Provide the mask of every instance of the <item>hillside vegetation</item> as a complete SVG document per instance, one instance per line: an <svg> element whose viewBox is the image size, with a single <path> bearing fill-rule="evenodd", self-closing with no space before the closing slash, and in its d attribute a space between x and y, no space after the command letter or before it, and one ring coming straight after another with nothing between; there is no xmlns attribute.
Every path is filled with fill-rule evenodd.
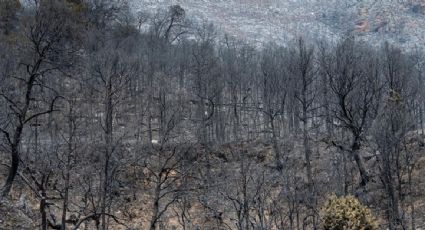
<svg viewBox="0 0 425 230"><path fill-rule="evenodd" d="M0 0L1 20L0 27L0 178L1 183L0 229L119 229L215 229L263 230L304 229L419 229L425 227L425 150L424 103L425 57L420 48L414 50L388 42L378 44L361 38L357 32L347 34L335 40L319 39L300 34L282 44L279 40L256 47L251 42L226 36L210 22L196 23L181 5L172 5L155 11L135 12L126 1L58 0L28 1L24 4L11 0Z"/></svg>
<svg viewBox="0 0 425 230"><path fill-rule="evenodd" d="M372 45L379 45L384 40L406 49L413 49L424 46L425 30L423 26L425 22L425 4L423 0L361 0L357 1L347 0L230 0L223 1L209 0L134 0L130 1L133 11L154 14L159 10L175 4L179 4L186 9L188 15L196 25L205 21L211 21L221 29L221 33L225 33L236 38L246 40L253 45L262 46L269 42L286 43L300 36L316 39L320 38L333 41L348 33L355 33L359 39L366 41Z"/></svg>

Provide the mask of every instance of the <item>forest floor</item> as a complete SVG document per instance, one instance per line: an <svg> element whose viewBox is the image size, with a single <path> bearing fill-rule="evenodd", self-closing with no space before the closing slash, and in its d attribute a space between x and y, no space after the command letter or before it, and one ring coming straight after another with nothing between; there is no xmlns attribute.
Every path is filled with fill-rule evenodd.
<svg viewBox="0 0 425 230"><path fill-rule="evenodd" d="M384 209L385 195L382 184L379 178L379 167L376 156L372 147L367 146L362 149L361 154L372 178L368 185L366 194L359 194L357 189L358 173L354 163L350 161L344 172L341 154L339 149L329 145L326 140L317 137L311 139L313 153L312 162L314 179L318 198L318 206L321 206L332 193L342 194L344 189L357 196L373 210L379 221L383 222L385 215ZM265 172L269 173L273 171L273 149L271 144L260 140L241 143L229 143L211 148L209 159L212 172L217 181L240 174L242 162L250 162L250 174L253 178ZM26 185L18 178L13 189L11 199L1 201L0 210L0 229L36 229L39 223L38 199ZM406 147L415 159L415 165L412 175L413 190L402 205L406 219L410 221L411 204L415 209L415 221L417 227L425 227L425 146L423 136L413 133L409 135ZM276 188L278 193L282 193L282 187L295 188L294 195L300 199L305 195L306 185L305 167L302 142L301 138L290 138L281 140L281 149L283 153L287 170L283 170L289 180L285 182L281 181L268 181L270 188ZM144 188L136 191L126 187L122 194L128 194L124 197L119 210L115 210L116 215L131 214L131 219L127 219L127 225L135 229L144 229L148 222L149 212L146 212L146 207L150 205L149 198ZM237 175L233 184L224 185L216 189L212 188L208 196L214 197L219 200L223 191L233 191L232 186L238 186ZM201 210L201 205L194 197L189 213L195 214ZM223 202L217 200L217 205L228 217L233 211L229 208L224 206ZM176 218L171 217L172 211L170 215L166 214L166 218L169 222L167 226L176 226L179 230ZM146 186L146 181L134 181L134 187L141 186ZM341 181L344 181L343 175L347 176L350 182L346 184L346 189ZM198 226L207 226L206 222L199 220ZM232 220L230 218L223 220L232 226ZM2 167L0 181L4 180L4 172ZM201 145L197 151L204 153L204 149ZM137 199L127 199L127 195L135 197ZM113 229L127 229L117 226ZM5 158L6 154L1 154L1 158ZM7 158L0 161L7 162ZM135 169L128 167L128 171ZM79 200L75 196L72 200ZM408 192L406 187L403 192ZM407 175L402 175L404 179Z"/></svg>

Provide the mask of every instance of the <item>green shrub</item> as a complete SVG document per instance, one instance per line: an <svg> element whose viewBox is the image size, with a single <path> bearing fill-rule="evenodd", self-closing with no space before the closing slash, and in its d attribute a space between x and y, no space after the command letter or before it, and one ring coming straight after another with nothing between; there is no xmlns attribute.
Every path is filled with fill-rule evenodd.
<svg viewBox="0 0 425 230"><path fill-rule="evenodd" d="M377 224L375 219L372 214L371 210L360 203L356 198L352 196L342 197L331 196L328 201L322 209L323 215L322 219L323 225L323 230L378 230Z"/></svg>

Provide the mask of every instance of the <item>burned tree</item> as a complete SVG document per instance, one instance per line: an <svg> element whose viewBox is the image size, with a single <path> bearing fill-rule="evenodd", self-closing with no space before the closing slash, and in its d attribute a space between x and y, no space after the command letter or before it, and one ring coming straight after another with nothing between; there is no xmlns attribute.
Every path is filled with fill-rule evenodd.
<svg viewBox="0 0 425 230"><path fill-rule="evenodd" d="M343 144L333 140L333 144L342 150L348 152L349 156L353 157L360 173L360 186L365 187L370 178L360 152L366 133L377 114L377 109L380 104L382 82L379 77L379 66L375 55L359 43L350 38L342 41L332 52L325 56L321 57L321 66L329 78L330 86L333 95L333 115L337 122L337 126L350 133L349 143Z"/></svg>
<svg viewBox="0 0 425 230"><path fill-rule="evenodd" d="M36 7L32 13L26 18L22 19L24 29L22 32L23 39L17 47L21 55L17 62L21 63L15 70L8 75L8 87L3 88L1 94L1 99L5 103L9 105L10 112L9 123L5 124L1 127L1 131L6 138L10 150L11 158L11 166L5 183L2 189L2 197L7 196L11 189L13 181L18 171L20 159L19 147L22 140L23 129L32 121L38 117L54 112L56 110L55 105L58 97L54 97L44 106L35 106L35 101L39 100L34 93L37 88L47 90L51 90L43 82L43 78L49 77L50 74L55 73L60 75L65 68L69 67L70 55L74 50L70 41L72 30L72 15L66 5L61 2L46 2L45 4Z"/></svg>

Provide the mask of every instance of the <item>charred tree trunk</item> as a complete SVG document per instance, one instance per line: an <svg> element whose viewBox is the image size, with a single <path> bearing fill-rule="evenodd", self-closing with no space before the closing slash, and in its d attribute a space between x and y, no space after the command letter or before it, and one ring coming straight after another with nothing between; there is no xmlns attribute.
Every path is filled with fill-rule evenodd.
<svg viewBox="0 0 425 230"><path fill-rule="evenodd" d="M67 146L68 147L67 151L67 156L64 175L64 180L65 184L64 191L62 208L61 223L60 230L66 230L67 213L68 207L69 198L70 180L71 163L72 159L72 153L74 150L74 138L76 126L75 125L75 119L73 115L73 108L71 104L68 116L68 124L69 134Z"/></svg>
<svg viewBox="0 0 425 230"><path fill-rule="evenodd" d="M363 187L365 187L369 181L369 176L367 172L366 168L362 159L361 160L360 151L360 147L359 138L357 137L355 137L355 139L352 145L351 149L351 153L355 161L360 173L361 180L360 185Z"/></svg>
<svg viewBox="0 0 425 230"><path fill-rule="evenodd" d="M19 164L19 157L18 146L20 141L16 141L18 142L13 143L11 147L11 158L12 156L11 162L11 166L9 169L8 175L5 183L2 189L2 197L7 197L9 194L16 175L18 170Z"/></svg>
<svg viewBox="0 0 425 230"><path fill-rule="evenodd" d="M17 174L19 165L19 147L21 140L22 133L24 126L27 121L27 113L30 106L32 94L34 83L38 74L36 73L41 63L41 59L33 69L29 79L26 83L26 89L24 105L19 114L15 114L18 118L18 124L15 129L12 141L10 138L9 133L6 133L6 136L9 142L11 149L11 166L9 169L8 175L5 183L2 189L1 193L2 197L7 197L9 194L14 180Z"/></svg>
<svg viewBox="0 0 425 230"><path fill-rule="evenodd" d="M161 189L161 174L156 184L155 190L154 193L154 200L153 205L152 216L150 222L150 230L155 230L158 221L159 215L159 205Z"/></svg>
<svg viewBox="0 0 425 230"><path fill-rule="evenodd" d="M113 102L112 95L113 97L112 84L112 77L109 77L107 84L106 90L105 109L106 116L105 119L105 146L106 146L104 159L103 172L102 188L101 201L101 214L102 212L101 221L101 225L103 230L107 230L107 217L105 214L107 210L107 204L109 184L109 175L110 161L112 153L113 129Z"/></svg>
<svg viewBox="0 0 425 230"><path fill-rule="evenodd" d="M275 126L275 118L272 116L269 117L269 122L271 127L272 137L272 142L273 148L275 155L276 167L280 172L283 168L283 163L281 157L281 153L279 144L278 139L277 133Z"/></svg>
<svg viewBox="0 0 425 230"><path fill-rule="evenodd" d="M43 230L47 230L48 228L47 215L46 210L47 206L46 197L46 192L44 188L43 188L41 192L41 196L40 205L39 209L41 214L41 229Z"/></svg>

